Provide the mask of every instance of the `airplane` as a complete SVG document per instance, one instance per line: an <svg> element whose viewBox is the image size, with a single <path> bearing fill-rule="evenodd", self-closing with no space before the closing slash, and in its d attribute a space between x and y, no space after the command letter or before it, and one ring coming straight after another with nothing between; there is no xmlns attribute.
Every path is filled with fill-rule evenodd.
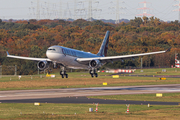
<svg viewBox="0 0 180 120"><path fill-rule="evenodd" d="M44 70L49 68L49 63L52 62L53 64L53 68L57 68L57 64L61 65L60 70L60 74L62 77L63 78L68 78L68 73L67 75L66 70L67 68L76 69L88 69L91 76L92 77L98 77L97 70L99 68L108 62L112 62L114 61L128 59L137 57L141 56L157 54L164 53L170 50L170 48L167 50L154 52L135 54L128 55L114 56L106 56L108 47L110 31L107 31L104 38L100 48L97 54L93 54L89 52L85 52L57 45L49 47L46 52L46 54L47 58L40 58L26 57L10 55L7 50L7 57L12 58L22 59L27 60L38 61L37 66L39 70Z"/></svg>

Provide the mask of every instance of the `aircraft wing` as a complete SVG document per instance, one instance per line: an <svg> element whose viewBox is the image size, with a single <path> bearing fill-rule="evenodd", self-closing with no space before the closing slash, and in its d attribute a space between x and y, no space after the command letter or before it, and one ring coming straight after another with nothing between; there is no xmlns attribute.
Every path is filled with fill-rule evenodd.
<svg viewBox="0 0 180 120"><path fill-rule="evenodd" d="M116 56L102 57L87 58L77 58L77 61L80 62L86 62L97 59L101 61L106 61L107 62L120 60L133 58L136 57L144 56L149 55L157 54L164 53L170 50L170 48L167 50L163 51L151 52L147 53L135 54L128 55Z"/></svg>
<svg viewBox="0 0 180 120"><path fill-rule="evenodd" d="M41 61L45 60L48 61L52 61L50 59L46 58L37 58L29 57L25 57L19 56L9 55L8 51L7 53L7 57L12 58L22 59L27 60L37 61Z"/></svg>

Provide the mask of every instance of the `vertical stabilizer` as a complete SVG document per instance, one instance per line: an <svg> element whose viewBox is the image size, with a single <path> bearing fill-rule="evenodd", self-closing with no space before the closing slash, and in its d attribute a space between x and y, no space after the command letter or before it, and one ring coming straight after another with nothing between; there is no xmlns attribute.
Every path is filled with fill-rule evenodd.
<svg viewBox="0 0 180 120"><path fill-rule="evenodd" d="M100 48L98 53L96 54L99 56L103 56L104 58L107 54L108 45L109 41L109 36L110 32L108 31L107 31L103 41Z"/></svg>

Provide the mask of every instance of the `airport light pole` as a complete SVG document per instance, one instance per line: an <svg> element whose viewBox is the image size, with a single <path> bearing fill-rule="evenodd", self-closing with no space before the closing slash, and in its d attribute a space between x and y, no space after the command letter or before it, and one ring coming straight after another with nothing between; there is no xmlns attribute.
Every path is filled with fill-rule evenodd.
<svg viewBox="0 0 180 120"><path fill-rule="evenodd" d="M17 65L15 65L15 77L17 74Z"/></svg>
<svg viewBox="0 0 180 120"><path fill-rule="evenodd" d="M179 23L180 21L180 0L175 0L173 1L178 1L179 3L173 6L178 7L178 9L172 11L178 11L179 13Z"/></svg>
<svg viewBox="0 0 180 120"><path fill-rule="evenodd" d="M2 66L0 66L0 78L2 78Z"/></svg>
<svg viewBox="0 0 180 120"><path fill-rule="evenodd" d="M143 67L143 58L141 58L141 70Z"/></svg>

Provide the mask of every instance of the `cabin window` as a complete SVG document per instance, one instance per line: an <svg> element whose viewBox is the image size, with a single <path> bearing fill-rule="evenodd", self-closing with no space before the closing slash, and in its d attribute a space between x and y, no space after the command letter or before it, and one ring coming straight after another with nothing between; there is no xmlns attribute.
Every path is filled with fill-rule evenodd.
<svg viewBox="0 0 180 120"><path fill-rule="evenodd" d="M47 49L51 51L57 51L55 49L51 48Z"/></svg>
<svg viewBox="0 0 180 120"><path fill-rule="evenodd" d="M61 49L63 50L63 54L72 56L76 56L76 52L74 51L73 51L66 49Z"/></svg>

